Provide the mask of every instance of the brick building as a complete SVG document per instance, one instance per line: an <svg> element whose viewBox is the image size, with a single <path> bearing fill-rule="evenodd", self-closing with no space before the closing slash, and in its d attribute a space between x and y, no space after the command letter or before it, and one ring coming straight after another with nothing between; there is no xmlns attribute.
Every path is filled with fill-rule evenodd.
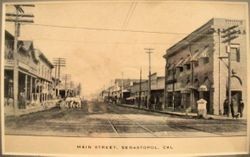
<svg viewBox="0 0 250 157"><path fill-rule="evenodd" d="M207 101L207 113L218 115L223 114L224 110L223 103L227 97L228 77L228 70L227 66L228 62L227 58L221 59L221 57L227 56L226 49L227 43L223 43L223 30L224 30L232 26L237 26L237 29L241 32L236 39L231 41L232 46L231 49L231 65L232 69L231 80L231 90L232 98L234 103L239 103L241 98L246 102L247 89L246 74L246 44L245 25L245 21L241 20L236 20L213 18L196 30L174 45L167 50L164 56L166 61L165 72L166 77L165 84L165 108L171 110L187 112L197 112L197 106L196 101L202 97Z"/></svg>

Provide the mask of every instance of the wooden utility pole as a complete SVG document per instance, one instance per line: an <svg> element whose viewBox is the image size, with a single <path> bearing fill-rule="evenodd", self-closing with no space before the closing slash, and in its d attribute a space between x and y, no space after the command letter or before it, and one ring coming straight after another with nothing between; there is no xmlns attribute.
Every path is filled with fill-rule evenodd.
<svg viewBox="0 0 250 157"><path fill-rule="evenodd" d="M221 59L228 59L228 66L227 64L228 72L228 82L227 86L228 86L227 90L228 94L228 111L227 115L228 117L230 116L231 108L231 102L232 104L231 97L231 80L232 74L231 70L232 72L231 63L231 41L239 37L237 36L239 35L236 35L241 33L240 30L236 30L236 29L238 26L239 25L234 25L230 27L229 26L226 30L225 28L221 33L225 34L220 37L224 38L225 39L221 42L223 43L227 43L226 48L227 57L218 57ZM232 116L234 116L233 114Z"/></svg>
<svg viewBox="0 0 250 157"><path fill-rule="evenodd" d="M64 78L65 83L64 87L65 93L65 98L67 95L67 86L69 79L70 81L71 75L69 74L65 74L63 80Z"/></svg>
<svg viewBox="0 0 250 157"><path fill-rule="evenodd" d="M55 84L56 84L55 86L56 92L57 97L59 94L58 84L60 83L60 79L61 67L65 67L66 66L66 62L65 58L55 58L54 57L53 62L55 73Z"/></svg>
<svg viewBox="0 0 250 157"><path fill-rule="evenodd" d="M56 69L54 70L57 71L57 76L58 80L60 80L61 68L61 67L65 67L66 65L66 59L64 58L55 58L54 57L53 62Z"/></svg>
<svg viewBox="0 0 250 157"><path fill-rule="evenodd" d="M55 75L55 79L57 79L57 66L58 65L54 64Z"/></svg>
<svg viewBox="0 0 250 157"><path fill-rule="evenodd" d="M151 95L151 53L153 53L152 49L153 50L155 49L149 48L144 48L144 50L146 50L147 55L148 53L149 59L149 67L148 82L148 90L147 105L148 110L149 108L151 104L150 105Z"/></svg>
<svg viewBox="0 0 250 157"><path fill-rule="evenodd" d="M139 101L138 108L142 107L141 106L141 90L142 76L142 69L140 67L140 76L139 89Z"/></svg>
<svg viewBox="0 0 250 157"><path fill-rule="evenodd" d="M13 66L13 99L14 107L13 105L15 115L17 114L18 106L18 95L19 89L18 84L19 80L18 67L18 61L17 57L18 51L18 38L20 35L20 27L22 23L26 23L26 24L35 22L31 19L23 19L23 17L33 18L35 16L31 14L24 14L24 9L23 11L22 7L34 7L34 5L23 5L19 4L21 5L14 5L15 9L15 13L6 13L6 22L14 22L15 28L14 39L13 58L14 65Z"/></svg>
<svg viewBox="0 0 250 157"><path fill-rule="evenodd" d="M121 93L121 102L122 100L121 104L123 102L124 94L123 96L124 84L124 76L123 78L124 73L122 71L122 80Z"/></svg>

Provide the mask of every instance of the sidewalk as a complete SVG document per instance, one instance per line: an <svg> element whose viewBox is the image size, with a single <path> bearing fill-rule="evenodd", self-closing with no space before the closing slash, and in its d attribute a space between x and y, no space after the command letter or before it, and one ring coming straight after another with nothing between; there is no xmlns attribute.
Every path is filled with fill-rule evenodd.
<svg viewBox="0 0 250 157"><path fill-rule="evenodd" d="M34 105L27 105L25 109L20 109L16 110L16 113L13 108L14 107L10 108L8 107L6 108L5 106L5 113L4 111L5 116L15 116L13 115L18 116L28 114L41 111L50 109L56 106L56 101L58 100L49 100L51 101L47 101L46 104L42 105L41 103L38 103Z"/></svg>
<svg viewBox="0 0 250 157"><path fill-rule="evenodd" d="M154 110L150 110L146 108L141 108L138 110L141 110L153 112L165 114L171 115L184 117L187 118L198 118L197 114L195 113L188 113L178 112L168 111L164 110L166 111ZM221 119L225 120L232 120L232 117L228 117L216 115L207 115L207 116L206 120L207 119L223 120ZM138 109L138 108L139 107L135 105L121 104L116 104L119 106L131 108ZM237 120L245 120L245 118L240 118Z"/></svg>

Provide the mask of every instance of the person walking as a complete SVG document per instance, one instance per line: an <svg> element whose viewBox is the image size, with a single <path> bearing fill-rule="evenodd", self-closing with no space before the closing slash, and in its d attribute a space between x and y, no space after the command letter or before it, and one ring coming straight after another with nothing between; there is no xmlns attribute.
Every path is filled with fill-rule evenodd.
<svg viewBox="0 0 250 157"><path fill-rule="evenodd" d="M224 101L223 106L224 110L223 115L227 115L228 113L228 102L229 104L228 99L227 97Z"/></svg>
<svg viewBox="0 0 250 157"><path fill-rule="evenodd" d="M242 99L240 99L240 101L238 111L241 118L243 117L244 103Z"/></svg>
<svg viewBox="0 0 250 157"><path fill-rule="evenodd" d="M239 105L236 99L234 98L233 98L230 105L231 106L231 110L232 118L236 118L236 120L239 116L238 109L239 111Z"/></svg>
<svg viewBox="0 0 250 157"><path fill-rule="evenodd" d="M19 94L19 108L21 109L25 109L26 105L26 103L25 92L23 91L22 90Z"/></svg>

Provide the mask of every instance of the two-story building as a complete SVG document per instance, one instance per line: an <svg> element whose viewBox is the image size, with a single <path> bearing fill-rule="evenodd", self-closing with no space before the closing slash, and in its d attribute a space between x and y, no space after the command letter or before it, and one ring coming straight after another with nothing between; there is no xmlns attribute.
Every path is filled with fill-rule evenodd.
<svg viewBox="0 0 250 157"><path fill-rule="evenodd" d="M42 52L34 48L32 41L17 41L17 52L14 56L14 37L7 31L5 31L4 68L4 91L5 107L8 112L12 112L12 110L15 112L40 104L44 104L48 100L52 99L52 76L51 76L53 65L45 56Z"/></svg>
<svg viewBox="0 0 250 157"><path fill-rule="evenodd" d="M232 69L231 74L231 91L233 102L239 103L240 99L246 100L247 91L246 80L246 37L244 33L245 31L245 21L241 20L237 20L213 18L196 30L174 45L167 50L164 56L166 61L165 72L166 79L165 80L165 108L173 110L187 112L197 111L197 99L204 98L207 102L207 112L210 114L220 115L224 113L224 108L223 104L228 95L228 61L226 49L227 42L223 42L225 37L222 31L232 26L236 26L241 33L236 35L239 36L231 41L231 65Z"/></svg>

